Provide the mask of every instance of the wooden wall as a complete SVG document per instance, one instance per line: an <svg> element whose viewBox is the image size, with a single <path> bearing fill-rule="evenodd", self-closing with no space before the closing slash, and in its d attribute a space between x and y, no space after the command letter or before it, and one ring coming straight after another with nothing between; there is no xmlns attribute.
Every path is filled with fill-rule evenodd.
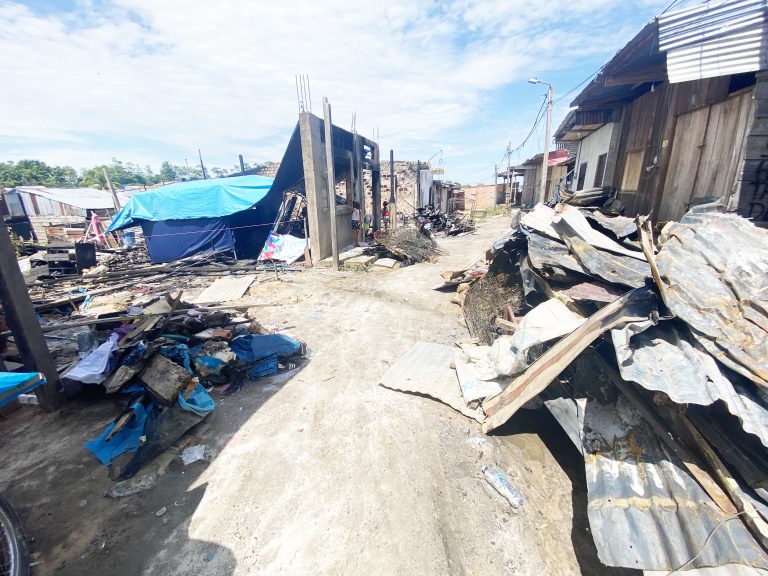
<svg viewBox="0 0 768 576"><path fill-rule="evenodd" d="M756 223L763 226L768 226L768 71L762 71L757 76L758 80L755 92L755 114L745 148L745 158L743 171L739 179L740 187L738 202L738 211L745 217L753 218Z"/></svg>

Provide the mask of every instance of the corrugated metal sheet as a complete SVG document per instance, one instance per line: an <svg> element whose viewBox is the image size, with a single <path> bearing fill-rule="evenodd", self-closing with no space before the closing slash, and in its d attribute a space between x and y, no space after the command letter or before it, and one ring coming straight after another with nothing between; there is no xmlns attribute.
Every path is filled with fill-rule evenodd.
<svg viewBox="0 0 768 576"><path fill-rule="evenodd" d="M669 321L631 337L631 331L613 330L612 337L622 378L636 383L649 390L665 392L677 404L694 404L706 406L720 400L725 403L730 413L738 418L746 432L756 435L764 446L768 447L768 410L759 397L750 387L751 383L737 381L742 378L732 373L733 383L710 355L694 340L681 330L677 330Z"/></svg>
<svg viewBox="0 0 768 576"><path fill-rule="evenodd" d="M704 4L658 17L659 27L659 49L666 52L668 79L673 83L760 70L766 68L766 33L768 29L768 0L740 0Z"/></svg>
<svg viewBox="0 0 768 576"><path fill-rule="evenodd" d="M62 189L39 186L18 186L5 193L11 195L17 194L21 196L32 195L38 198L47 200L46 205L50 205L50 201L85 210L90 209L94 210L115 209L111 193L107 191L88 188ZM117 192L118 198L123 206L131 196L122 192ZM38 215L47 215L42 213Z"/></svg>
<svg viewBox="0 0 768 576"><path fill-rule="evenodd" d="M671 312L688 324L694 336L712 356L730 368L748 378L768 392L768 262L768 237L750 221L736 215L707 211L711 209L708 204L686 214L680 222L670 226L656 260L664 289L665 301Z"/></svg>
<svg viewBox="0 0 768 576"><path fill-rule="evenodd" d="M694 568L744 563L759 568L768 568L768 557L738 517L726 515L688 473L683 463L669 451L632 405L622 395L614 403L601 404L595 400L588 400L585 411L583 436L588 493L588 516L600 560L607 565L630 567L646 570L674 570L690 562L687 567Z"/></svg>
<svg viewBox="0 0 768 576"><path fill-rule="evenodd" d="M618 384L619 375L602 360L596 352L588 350L576 359L565 374L562 387L553 386L545 403L574 443L581 440L584 455L588 494L588 516L599 558L605 565L647 570L693 569L743 564L762 569L768 568L768 557L738 516L730 516L719 507L689 472L685 465L645 418L630 398L620 391ZM552 394L560 397L553 403ZM718 576L729 572L715 571Z"/></svg>

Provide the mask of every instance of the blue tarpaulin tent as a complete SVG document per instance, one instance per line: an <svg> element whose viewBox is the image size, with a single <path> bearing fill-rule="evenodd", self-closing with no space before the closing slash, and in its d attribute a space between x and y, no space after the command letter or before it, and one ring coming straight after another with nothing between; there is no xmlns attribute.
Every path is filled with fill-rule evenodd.
<svg viewBox="0 0 768 576"><path fill-rule="evenodd" d="M236 244L238 256L256 256L263 246L278 212L282 198L279 194L271 193L274 178L253 175L182 182L173 184L134 195L112 221L109 232L141 224L152 263L166 262L186 257L200 252L226 250L235 250Z"/></svg>

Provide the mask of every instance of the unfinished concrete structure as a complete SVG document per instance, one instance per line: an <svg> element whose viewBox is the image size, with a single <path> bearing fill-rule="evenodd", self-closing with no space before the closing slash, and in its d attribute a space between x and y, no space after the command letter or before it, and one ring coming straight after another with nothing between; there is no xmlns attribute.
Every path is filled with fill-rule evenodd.
<svg viewBox="0 0 768 576"><path fill-rule="evenodd" d="M351 245L354 241L351 222L353 200L359 202L361 207L361 220L365 215L364 171L370 172L373 194L373 230L381 228L381 172L378 144L362 136L347 131L337 126L332 126L332 147L334 174L334 185L329 187L324 120L308 112L302 112L275 177L273 190L298 193L306 198L306 213L312 261L316 263L332 255L331 220L331 200L336 197L336 217L337 245L341 248ZM338 182L345 182L345 198L338 197L334 191ZM290 211L286 211L283 220L290 218Z"/></svg>

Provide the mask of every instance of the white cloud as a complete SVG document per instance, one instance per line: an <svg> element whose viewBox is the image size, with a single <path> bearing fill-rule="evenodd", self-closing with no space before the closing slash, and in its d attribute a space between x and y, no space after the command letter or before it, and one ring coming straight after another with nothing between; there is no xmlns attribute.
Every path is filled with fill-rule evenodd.
<svg viewBox="0 0 768 576"><path fill-rule="evenodd" d="M489 147L487 132L473 127L490 94L534 74L555 74L582 58L609 56L639 30L639 25L616 21L617 10L642 10L650 19L656 6L617 0L587 0L532 2L517 0L458 0L448 3L419 0L362 3L343 0L320 2L253 2L226 0L193 3L167 0L118 0L108 4L81 3L74 13L36 13L17 3L0 3L0 52L3 62L0 108L5 112L0 128L0 160L32 156L51 162L87 165L115 157L156 166L167 157L178 164L202 147L209 163L230 166L240 152L252 160L278 159L296 120L297 107L294 74L309 73L315 114L321 112L321 96L327 95L333 104L335 123L348 127L355 112L359 131L369 134L378 125L385 148L394 147L402 157L430 156L439 141L470 160L473 150ZM532 118L518 121L521 139ZM514 134L499 134L494 140L505 142Z"/></svg>

